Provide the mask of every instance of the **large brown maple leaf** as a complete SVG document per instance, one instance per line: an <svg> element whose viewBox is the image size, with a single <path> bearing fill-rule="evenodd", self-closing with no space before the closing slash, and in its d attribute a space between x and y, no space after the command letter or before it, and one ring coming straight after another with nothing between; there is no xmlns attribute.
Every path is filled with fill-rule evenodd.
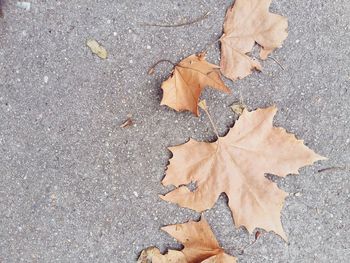
<svg viewBox="0 0 350 263"><path fill-rule="evenodd" d="M173 155L168 166L165 177L162 182L165 185L176 185L176 189L160 198L200 212L213 207L220 194L224 192L228 197L230 207L236 226L245 226L250 233L257 227L270 231L274 231L287 241L280 219L280 213L287 193L279 189L276 184L265 177L266 173L284 177L289 174L298 174L298 169L324 158L314 152L304 145L302 140L297 140L293 134L288 133L282 128L273 127L273 117L277 110L275 106L250 112L245 110L234 126L225 137L220 137L214 143L199 142L192 139L184 144L169 148ZM197 188L191 192L186 185L195 181Z"/></svg>
<svg viewBox="0 0 350 263"><path fill-rule="evenodd" d="M233 80L243 78L251 73L253 69L261 70L261 64L246 54L251 51L256 41L262 48L260 54L261 59L266 59L271 52L278 47L280 47L288 35L286 31L288 24L286 18L269 12L269 7L272 0L236 0L231 8L228 9L225 19L224 26L224 33L221 38L221 72L227 77Z"/></svg>
<svg viewBox="0 0 350 263"><path fill-rule="evenodd" d="M197 116L199 115L198 106L198 100L202 90L207 86L220 90L227 93L231 93L229 89L222 81L219 67L213 64L208 63L205 59L205 55L201 53L197 55L192 55L186 58L176 65L171 76L162 84L163 94L163 98L160 105L166 105L178 111L182 111L187 110L192 112Z"/></svg>
<svg viewBox="0 0 350 263"><path fill-rule="evenodd" d="M203 218L198 222L191 221L187 223L167 226L162 228L166 232L184 245L184 249L180 251L174 250L169 250L167 254L163 255L160 252L157 248L153 247L146 249L142 252L138 260L138 263L192 263L232 263L237 262L235 258L224 253L224 250L219 245L207 221Z"/></svg>

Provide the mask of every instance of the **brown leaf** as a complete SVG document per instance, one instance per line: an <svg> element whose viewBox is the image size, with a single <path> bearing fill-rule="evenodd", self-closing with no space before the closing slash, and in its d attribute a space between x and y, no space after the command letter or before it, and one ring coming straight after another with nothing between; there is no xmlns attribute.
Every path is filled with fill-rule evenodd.
<svg viewBox="0 0 350 263"><path fill-rule="evenodd" d="M224 33L221 38L221 72L227 77L234 80L243 78L251 73L253 69L261 70L261 64L246 54L251 51L256 41L261 46L260 57L265 60L271 52L282 45L288 34L287 31L288 23L286 18L269 12L269 7L272 0L236 0L233 6L229 8L226 14L224 25Z"/></svg>
<svg viewBox="0 0 350 263"><path fill-rule="evenodd" d="M192 112L197 116L199 115L198 106L197 106L200 95L203 89L207 86L220 90L227 93L231 93L229 89L222 81L220 71L218 66L208 63L205 59L204 54L192 55L186 58L176 65L171 76L162 84L163 94L163 98L160 105L166 105L178 111L183 111L187 110Z"/></svg>
<svg viewBox="0 0 350 263"><path fill-rule="evenodd" d="M141 253L138 263L166 263L170 262L183 263L197 263L201 262L210 263L232 263L237 262L235 258L224 253L224 250L219 245L206 220L203 218L198 222L191 221L187 223L167 226L161 229L166 232L184 245L184 249L180 251L169 250L167 254L162 255L157 248L152 247L145 250Z"/></svg>
<svg viewBox="0 0 350 263"><path fill-rule="evenodd" d="M225 137L219 137L217 141L212 143L200 142L193 140L181 145L169 148L173 155L162 183L166 185L176 185L176 189L160 198L200 212L213 207L220 194L225 192L229 199L229 204L236 226L245 226L250 233L257 227L262 228L268 231L274 231L287 241L287 237L280 222L280 213L287 193L279 189L275 183L265 178L265 174L269 173L284 177L290 173L298 174L299 168L325 158L315 153L304 145L302 140L297 140L293 134L289 134L282 128L273 127L272 122L277 109L275 106L264 109L259 109L252 112L245 110L234 126ZM195 181L197 188L191 192L185 185Z"/></svg>

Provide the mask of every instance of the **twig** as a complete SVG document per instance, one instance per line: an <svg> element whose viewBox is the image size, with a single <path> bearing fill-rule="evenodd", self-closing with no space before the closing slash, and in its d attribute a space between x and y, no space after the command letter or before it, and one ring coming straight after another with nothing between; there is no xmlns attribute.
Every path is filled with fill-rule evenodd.
<svg viewBox="0 0 350 263"><path fill-rule="evenodd" d="M282 70L286 70L285 69L278 60L271 56L268 56L268 58L272 60L278 64L282 69Z"/></svg>
<svg viewBox="0 0 350 263"><path fill-rule="evenodd" d="M125 128L133 125L132 115L130 114L129 113L127 117L128 117L120 126L121 128Z"/></svg>
<svg viewBox="0 0 350 263"><path fill-rule="evenodd" d="M3 2L4 1L0 0L0 18L4 17L3 16L3 12L2 8Z"/></svg>
<svg viewBox="0 0 350 263"><path fill-rule="evenodd" d="M245 106L244 100L243 97L242 93L239 89L240 100L240 104L244 106Z"/></svg>
<svg viewBox="0 0 350 263"><path fill-rule="evenodd" d="M335 166L333 167L329 167L318 170L319 173L328 171L337 170L350 170L350 167L346 166Z"/></svg>
<svg viewBox="0 0 350 263"><path fill-rule="evenodd" d="M201 21L205 19L209 16L210 12L211 11L207 11L206 13L198 17L193 20L186 22L175 24L167 24L149 23L142 23L140 24L144 26L157 27L178 27L190 25Z"/></svg>
<svg viewBox="0 0 350 263"><path fill-rule="evenodd" d="M166 62L167 62L173 65L174 66L176 66L176 64L171 61L167 59L163 59L159 60L150 67L148 71L148 74L151 75L154 73L155 69L156 66L161 63Z"/></svg>

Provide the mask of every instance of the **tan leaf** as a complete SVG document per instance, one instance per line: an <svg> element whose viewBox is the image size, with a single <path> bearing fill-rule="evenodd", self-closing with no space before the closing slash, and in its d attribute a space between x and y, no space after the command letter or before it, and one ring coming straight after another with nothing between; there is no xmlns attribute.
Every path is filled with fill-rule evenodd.
<svg viewBox="0 0 350 263"><path fill-rule="evenodd" d="M162 183L166 185L176 185L176 189L160 198L200 212L213 207L220 194L225 192L229 199L229 204L236 226L245 226L250 233L256 228L262 228L268 231L273 231L286 240L288 240L280 222L280 213L287 194L278 188L275 183L265 178L265 174L269 173L284 177L289 174L297 174L299 168L325 158L315 153L303 144L303 140L297 140L293 134L288 133L282 128L273 127L273 117L278 109L275 106L250 112L245 109L236 124L225 137L219 137L217 141L212 143L200 142L193 140L181 145L169 148L173 155ZM197 188L191 192L185 185L195 181Z"/></svg>
<svg viewBox="0 0 350 263"><path fill-rule="evenodd" d="M93 39L89 39L86 44L90 49L91 49L92 53L96 54L97 56L103 59L106 59L108 55L107 52L108 51L95 40Z"/></svg>
<svg viewBox="0 0 350 263"><path fill-rule="evenodd" d="M219 245L211 229L206 220L203 218L198 222L191 221L187 223L167 226L162 228L166 232L184 245L184 249L180 251L170 250L165 255L161 255L158 249L153 247L147 249L142 252L140 257L137 263L163 263L167 262L186 263L198 263L202 262L209 263L232 263L237 262L235 258L224 253L224 250Z"/></svg>
<svg viewBox="0 0 350 263"><path fill-rule="evenodd" d="M221 38L221 72L227 77L233 80L243 78L251 73L253 69L261 70L261 64L246 54L251 51L256 41L261 46L260 57L265 60L271 52L282 45L288 34L287 31L288 23L285 17L275 14L269 12L269 7L272 0L236 0L233 6L229 8L226 14L224 25L224 33Z"/></svg>
<svg viewBox="0 0 350 263"><path fill-rule="evenodd" d="M187 110L192 112L197 116L199 115L198 106L197 106L200 95L203 89L207 86L220 90L227 93L230 93L229 88L225 86L221 78L219 67L209 63L205 60L205 56L202 53L198 55L192 55L186 58L176 65L171 76L162 84L163 94L163 98L160 105L166 105L178 111L183 111Z"/></svg>

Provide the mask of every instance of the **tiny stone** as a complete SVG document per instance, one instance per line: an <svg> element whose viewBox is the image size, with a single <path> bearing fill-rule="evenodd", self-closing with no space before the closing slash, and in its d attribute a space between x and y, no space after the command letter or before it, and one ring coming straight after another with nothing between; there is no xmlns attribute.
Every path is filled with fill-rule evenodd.
<svg viewBox="0 0 350 263"><path fill-rule="evenodd" d="M23 9L27 11L29 11L31 7L31 3L29 2L17 2L16 6Z"/></svg>
<svg viewBox="0 0 350 263"><path fill-rule="evenodd" d="M132 193L136 196L134 197L139 197L138 193L135 191Z"/></svg>

